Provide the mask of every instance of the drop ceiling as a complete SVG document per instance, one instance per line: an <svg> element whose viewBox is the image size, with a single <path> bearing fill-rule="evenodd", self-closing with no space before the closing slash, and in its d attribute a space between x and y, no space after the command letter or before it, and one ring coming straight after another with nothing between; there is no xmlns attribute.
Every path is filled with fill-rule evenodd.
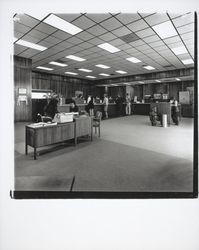
<svg viewBox="0 0 199 250"><path fill-rule="evenodd" d="M112 14L111 13L97 14L82 13L76 14L62 14L54 13L39 17L28 14L16 14L14 17L14 35L15 39L14 46L14 55L32 59L32 70L53 74L66 75L92 81L130 75L135 75L154 72L193 67L194 65L194 13L177 14L161 13L142 13L126 14L122 13ZM77 27L82 30L73 36L66 32L46 23L47 18L52 15L60 18ZM166 28L163 34L163 38L157 30L165 23L169 24L174 28L171 36L164 37L167 31ZM18 44L22 40L46 47L46 50L41 51ZM97 46L106 43L118 48L117 52L111 53ZM85 59L84 61L75 61L66 57L72 55ZM63 67L56 65L48 64L53 61L63 63L67 65ZM139 63L133 63L125 58L134 57L140 61ZM182 47L185 52L179 54L174 53L175 49ZM110 66L106 69L95 67L99 64ZM184 64L182 60L193 59L191 64ZM43 67L52 68L51 72L36 67ZM143 66L153 66L153 70L149 71ZM91 70L89 73L81 70L81 68ZM64 73L71 72L76 74L75 76ZM115 71L123 71L127 73L121 74ZM91 79L88 76L96 77Z"/></svg>

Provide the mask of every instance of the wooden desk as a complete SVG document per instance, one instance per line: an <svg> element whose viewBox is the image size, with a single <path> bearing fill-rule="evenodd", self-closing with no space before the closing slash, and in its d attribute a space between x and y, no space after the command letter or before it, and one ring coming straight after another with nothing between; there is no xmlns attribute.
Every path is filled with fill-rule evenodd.
<svg viewBox="0 0 199 250"><path fill-rule="evenodd" d="M81 116L77 118L76 117L74 122L63 123L55 125L51 125L35 127L35 126L30 124L25 127L25 153L27 156L28 152L28 146L30 146L34 148L34 158L36 161L37 149L39 147L45 146L65 141L72 139L74 139L75 146L77 143L77 138L81 136L87 135L91 136L90 137L92 141L92 120L89 116L81 117Z"/></svg>

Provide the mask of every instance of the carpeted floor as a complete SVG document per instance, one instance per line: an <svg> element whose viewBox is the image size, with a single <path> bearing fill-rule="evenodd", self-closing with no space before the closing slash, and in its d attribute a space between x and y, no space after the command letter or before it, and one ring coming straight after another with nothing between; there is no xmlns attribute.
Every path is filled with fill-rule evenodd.
<svg viewBox="0 0 199 250"><path fill-rule="evenodd" d="M159 192L191 192L193 184L193 165L192 161L193 155L193 120L189 118L183 118L179 126L172 125L168 128L156 127L151 127L147 116L131 116L105 120L102 121L101 138L95 136L93 142L83 140L75 147L69 143L42 148L38 150L40 154L35 162L33 159L33 150L29 147L30 155L24 155L24 123L15 123L15 172L16 180L21 177L36 176L48 177L51 179L55 176L66 177L75 176L75 182L73 186L73 191L104 191Z"/></svg>

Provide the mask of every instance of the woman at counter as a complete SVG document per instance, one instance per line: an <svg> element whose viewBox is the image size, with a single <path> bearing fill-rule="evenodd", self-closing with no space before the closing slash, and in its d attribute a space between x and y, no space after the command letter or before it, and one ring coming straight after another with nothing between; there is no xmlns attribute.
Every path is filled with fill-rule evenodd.
<svg viewBox="0 0 199 250"><path fill-rule="evenodd" d="M131 115L131 100L129 95L127 92L126 97L126 105L125 112L126 110L126 115Z"/></svg>
<svg viewBox="0 0 199 250"><path fill-rule="evenodd" d="M75 101L73 101L70 105L70 112L78 112L79 111L78 106L77 106Z"/></svg>
<svg viewBox="0 0 199 250"><path fill-rule="evenodd" d="M106 120L108 117L108 106L109 102L107 94L104 94L104 98L103 102L104 106L104 113Z"/></svg>
<svg viewBox="0 0 199 250"><path fill-rule="evenodd" d="M94 116L94 97L92 96L91 95L90 100L85 109L86 109L87 113L89 113L90 116Z"/></svg>

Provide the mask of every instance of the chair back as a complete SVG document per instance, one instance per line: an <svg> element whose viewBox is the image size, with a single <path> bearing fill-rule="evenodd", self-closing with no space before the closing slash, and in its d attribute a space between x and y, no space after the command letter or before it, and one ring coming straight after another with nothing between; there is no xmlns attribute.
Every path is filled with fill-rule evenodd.
<svg viewBox="0 0 199 250"><path fill-rule="evenodd" d="M102 116L102 112L98 111L97 110L95 118L97 118L101 120Z"/></svg>

